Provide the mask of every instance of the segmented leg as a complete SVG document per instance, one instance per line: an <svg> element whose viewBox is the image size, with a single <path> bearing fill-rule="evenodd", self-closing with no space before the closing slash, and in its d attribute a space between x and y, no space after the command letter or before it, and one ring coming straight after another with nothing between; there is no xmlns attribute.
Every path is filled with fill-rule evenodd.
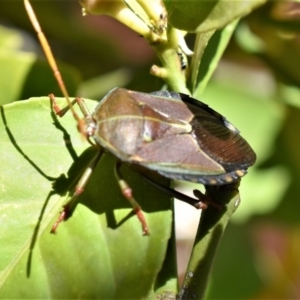
<svg viewBox="0 0 300 300"><path fill-rule="evenodd" d="M209 202L210 202L207 196L206 196L199 191L197 190L194 191L194 195L199 199L195 199L179 192L167 186L161 184L155 181L149 177L143 174L140 174L144 180L145 180L156 188L171 196L175 198L191 205L198 209L206 209ZM195 191L197 191L196 193L195 195Z"/></svg>
<svg viewBox="0 0 300 300"><path fill-rule="evenodd" d="M133 210L137 216L142 226L143 235L149 235L149 231L147 223L144 215L140 206L137 202L133 197L132 192L132 190L125 180L121 177L120 170L121 164L120 162L116 162L115 167L115 175L120 188L122 193L127 200L129 201L133 208Z"/></svg>
<svg viewBox="0 0 300 300"><path fill-rule="evenodd" d="M179 192L169 187L160 184L149 177L143 174L140 174L142 178L152 185L153 186L171 196L177 199L187 203L193 206L198 209L203 209L203 210L207 209L208 205L210 205L218 209L218 210L222 209L222 207L216 203L212 201L209 197L202 193L198 190L194 190L194 195L199 199L195 199Z"/></svg>
<svg viewBox="0 0 300 300"><path fill-rule="evenodd" d="M63 206L63 209L54 225L52 226L51 233L56 233L57 228L59 224L69 218L72 214L78 203L78 197L84 190L93 171L97 165L103 153L103 151L99 151L98 155L94 157L94 158L84 172L80 178L75 188L75 190L69 202Z"/></svg>
<svg viewBox="0 0 300 300"><path fill-rule="evenodd" d="M51 100L53 109L58 116L63 117L67 111L71 109L72 106L77 103L83 116L83 118L78 120L77 125L79 131L82 135L86 137L89 143L93 146L95 146L95 143L89 138L94 135L93 134L96 126L91 114L88 109L83 99L79 97L76 97L72 102L71 100L70 105L69 105L61 109L57 103L54 95L53 94L49 94L50 100Z"/></svg>
<svg viewBox="0 0 300 300"><path fill-rule="evenodd" d="M209 205L215 208L220 211L224 207L215 202L211 200L211 198L205 194L204 194L200 191L196 189L192 191L194 192L195 198L196 196L199 200L203 201L204 205L206 205L206 207L201 209L206 209L208 206Z"/></svg>
<svg viewBox="0 0 300 300"><path fill-rule="evenodd" d="M72 101L71 102L71 106L72 106L77 103L82 113L84 118L88 118L89 116L91 119L91 114L88 109L83 99L79 97L77 97ZM49 94L49 96L53 105L53 110L54 108L55 113L61 117L65 115L66 112L70 110L70 105L67 106L61 109L57 103L54 95L53 94Z"/></svg>

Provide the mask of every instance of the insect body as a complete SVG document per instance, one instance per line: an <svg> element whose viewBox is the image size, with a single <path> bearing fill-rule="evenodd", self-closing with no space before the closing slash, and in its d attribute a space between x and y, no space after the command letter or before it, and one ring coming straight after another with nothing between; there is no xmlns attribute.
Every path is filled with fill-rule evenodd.
<svg viewBox="0 0 300 300"><path fill-rule="evenodd" d="M147 94L116 88L109 92L96 108L92 116L93 121L93 130L88 130L99 145L113 154L121 161L155 171L162 175L172 179L179 179L211 185L226 184L236 180L244 175L248 167L255 163L255 154L249 145L239 134L236 128L222 116L204 104L186 95L173 92L164 91ZM89 121L88 126L92 126Z"/></svg>
<svg viewBox="0 0 300 300"><path fill-rule="evenodd" d="M34 27L39 37L51 67L63 93L69 104L66 109L60 110L56 103L54 96L50 96L55 112L61 116L70 108L78 124L79 131L86 136L91 143L99 149L99 154L93 159L76 186L74 194L67 204L52 228L52 232L56 231L58 224L70 216L76 204L77 198L83 191L93 170L99 161L104 150L113 154L117 159L115 170L116 177L122 192L132 205L142 225L144 234L148 234L148 227L140 207L133 197L131 189L123 179L119 171L120 164L125 162L143 174L152 183L157 186L152 175L201 183L207 185L222 185L236 181L246 173L248 167L254 164L256 158L255 154L249 145L239 134L238 130L221 115L202 103L186 95L174 92L162 91L148 94L116 88L109 92L95 109L94 113L90 114L82 99L78 98L71 103L51 51L28 0L24 0L25 6ZM71 106L77 102L84 116L82 121ZM190 199L185 202L197 201L197 208L206 207L198 200ZM160 187L164 190L171 192L167 187ZM176 192L171 190L172 194L177 196Z"/></svg>
<svg viewBox="0 0 300 300"><path fill-rule="evenodd" d="M82 99L78 98L73 103L78 103L85 117L81 122L80 130L89 140L99 148L99 155L94 159L77 186L75 193L71 200L71 207L77 197L83 190L92 171L101 157L103 150L110 152L117 158L116 171L116 176L123 194L132 204L142 224L144 233L148 234L148 228L140 207L133 198L131 189L122 178L118 170L121 163L127 163L146 176L156 174L169 178L201 183L207 185L221 185L234 182L247 173L247 168L255 163L256 156L250 146L240 135L238 130L221 115L203 103L184 94L166 91L161 91L148 94L128 90L120 88L114 88L99 103L93 114L89 113ZM51 231L55 232L59 223L70 215L67 205ZM206 207L199 205L196 207L201 208ZM55 103L53 96L51 100ZM59 115L61 110L57 109Z"/></svg>

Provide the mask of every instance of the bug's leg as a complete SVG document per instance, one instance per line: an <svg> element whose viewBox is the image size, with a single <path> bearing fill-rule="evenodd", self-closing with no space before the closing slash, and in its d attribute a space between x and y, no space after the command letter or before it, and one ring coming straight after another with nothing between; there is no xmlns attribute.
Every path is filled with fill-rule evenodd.
<svg viewBox="0 0 300 300"><path fill-rule="evenodd" d="M132 206L134 211L138 218L142 226L143 235L149 235L149 231L147 223L144 215L140 206L133 197L132 192L132 190L125 180L121 177L120 170L121 164L120 162L116 162L115 167L115 175L122 193L127 200L129 201Z"/></svg>
<svg viewBox="0 0 300 300"><path fill-rule="evenodd" d="M199 199L195 199L179 192L167 186L161 184L155 181L149 177L143 174L140 174L141 177L153 186L158 189L175 198L191 205L198 209L206 209L208 205L208 201L207 197L199 191L197 190L199 193L196 196L195 192L194 195ZM201 198L200 196L199 192L200 193L201 193Z"/></svg>
<svg viewBox="0 0 300 300"><path fill-rule="evenodd" d="M65 85L63 79L59 70L52 52L48 42L42 30L30 3L29 0L24 0L24 5L30 20L35 30L40 41L40 43L43 49L48 62L53 72L53 74L59 86L62 93L67 101L69 107L72 112L73 116L78 123L81 120L75 111L69 98L69 96Z"/></svg>
<svg viewBox="0 0 300 300"><path fill-rule="evenodd" d="M54 95L53 94L49 94L49 97L51 101L53 110L54 110L55 114L61 117L63 117L65 114L70 108L70 106L64 107L66 108L61 109L57 103ZM77 103L77 99L75 99L69 104L72 106L76 103Z"/></svg>
<svg viewBox="0 0 300 300"><path fill-rule="evenodd" d="M61 109L57 103L54 95L49 93L49 97L51 101L53 109L58 116L63 117L68 110L70 110L73 105L77 103L83 116L83 119L78 119L77 127L78 127L79 132L87 138L90 144L94 146L95 145L90 139L91 135L92 136L95 129L95 123L90 112L89 111L83 99L79 97L77 97L72 101L69 103L71 104Z"/></svg>
<svg viewBox="0 0 300 300"><path fill-rule="evenodd" d="M71 106L72 106L77 103L82 113L84 118L88 118L91 117L91 114L88 109L83 99L79 97L77 97L72 101L71 102ZM49 94L49 97L52 103L53 109L57 115L61 117L64 116L67 111L70 110L70 105L67 106L61 109L57 103L54 95L53 94Z"/></svg>
<svg viewBox="0 0 300 300"><path fill-rule="evenodd" d="M200 191L196 189L194 190L193 191L194 195L200 200L198 201L204 201L204 202L206 206L207 209L208 205L209 205L219 210L222 210L223 207L217 203L211 200L210 196L209 198L206 194L204 194Z"/></svg>
<svg viewBox="0 0 300 300"><path fill-rule="evenodd" d="M75 188L75 190L70 200L63 206L63 210L61 211L59 216L55 223L54 224L51 229L51 233L56 233L57 228L59 224L63 221L67 220L72 214L76 207L78 203L78 197L84 190L92 173L100 159L104 151L100 150L97 156L95 156L93 160L90 163L81 176Z"/></svg>

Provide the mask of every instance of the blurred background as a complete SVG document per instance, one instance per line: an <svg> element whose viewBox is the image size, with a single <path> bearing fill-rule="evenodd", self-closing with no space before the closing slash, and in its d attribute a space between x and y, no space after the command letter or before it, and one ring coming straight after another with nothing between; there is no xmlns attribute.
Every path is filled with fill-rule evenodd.
<svg viewBox="0 0 300 300"><path fill-rule="evenodd" d="M238 128L257 154L258 158L256 166L249 169L249 173L241 182L241 204L228 226L218 252L212 273L207 299L300 299L300 140L298 131L300 127L300 57L299 31L300 27L300 4L294 1L269 2L241 20L215 73L201 99L223 115ZM143 92L149 92L161 89L163 82L149 74L150 65L159 63L153 51L144 39L111 18L104 16L81 16L81 8L77 1L31 1L39 20L57 59L71 94L93 99L99 101L112 87L121 86ZM51 92L60 95L51 71L45 61L23 6L23 1L0 1L0 104L36 96L45 96ZM178 263L180 275L182 280L197 228L200 212L176 200L176 223L178 243ZM177 187L190 195L195 186L179 181ZM187 35L188 46L193 47L194 35Z"/></svg>

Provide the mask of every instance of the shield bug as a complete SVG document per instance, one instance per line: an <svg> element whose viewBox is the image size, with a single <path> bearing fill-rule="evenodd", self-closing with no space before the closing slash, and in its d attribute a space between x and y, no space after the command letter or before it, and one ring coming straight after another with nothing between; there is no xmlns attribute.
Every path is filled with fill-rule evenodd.
<svg viewBox="0 0 300 300"><path fill-rule="evenodd" d="M161 91L148 94L119 88L112 89L99 103L91 115L88 110L83 99L77 98L71 102L66 91L50 49L28 1L25 0L27 10L59 84L69 104L66 108L61 110L57 105L54 96L50 95L54 109L58 115L62 116L70 109L78 123L79 131L87 138L90 143L99 149L97 156L93 159L76 186L74 195L64 208L57 221L52 228L52 232L56 231L58 224L70 216L77 198L82 192L92 172L105 150L116 156L116 163L115 174L121 190L126 199L131 203L142 225L144 234L148 234L148 229L146 221L140 207L133 197L131 189L121 176L119 168L122 163L126 163L139 172L152 184L157 185L155 178L160 175L172 179L189 181L209 185L222 185L234 182L246 174L248 168L255 163L256 155L249 145L240 135L238 130L221 115L203 103L185 94L167 91ZM206 206L198 200L192 198L181 196L171 189L160 186L158 187L190 203L197 203L193 205L202 208ZM77 102L83 114L83 119L79 118L72 107Z"/></svg>

